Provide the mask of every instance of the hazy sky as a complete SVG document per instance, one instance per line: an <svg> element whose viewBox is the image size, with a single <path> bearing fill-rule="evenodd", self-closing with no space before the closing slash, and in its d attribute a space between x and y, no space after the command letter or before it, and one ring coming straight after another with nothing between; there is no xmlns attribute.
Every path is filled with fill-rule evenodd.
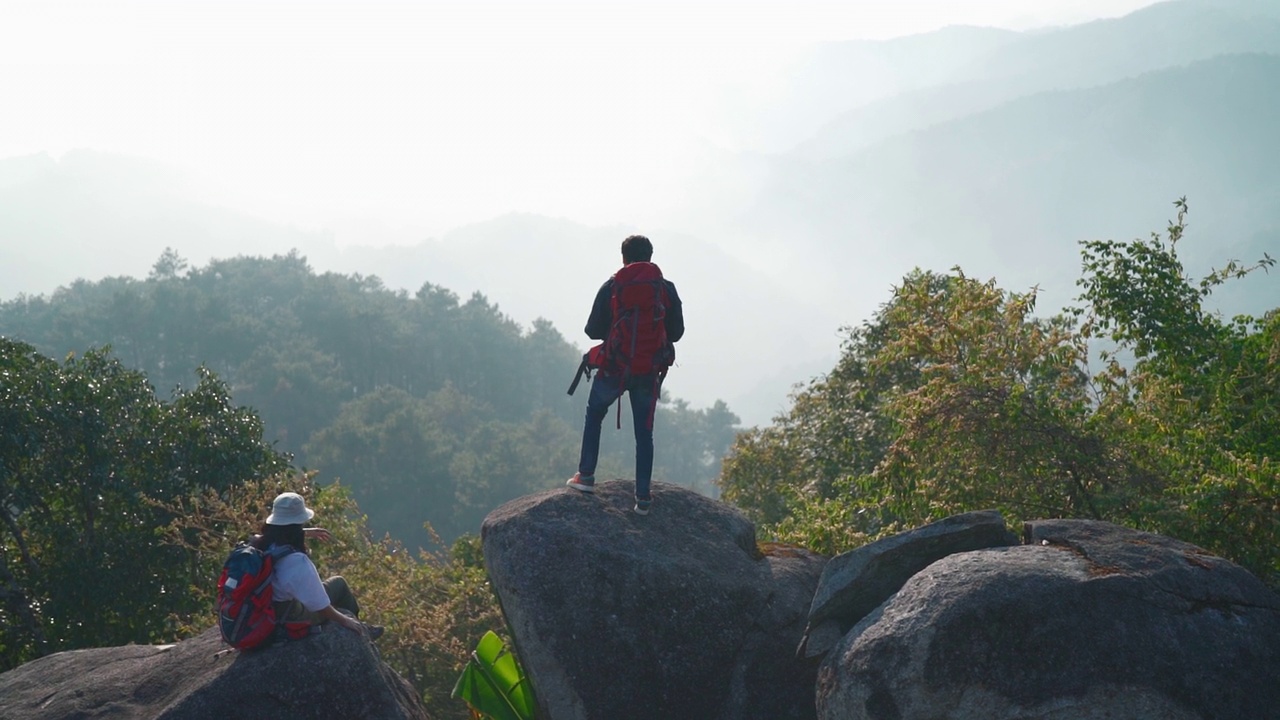
<svg viewBox="0 0 1280 720"><path fill-rule="evenodd" d="M961 23L1023 29L1125 14L1151 0L933 0L741 2L702 0L619 2L376 1L22 2L0 1L0 157L84 148L148 157L191 170L210 183L212 198L310 229L339 220L368 219L411 228L400 241L511 211L536 212L595 224L645 223L686 188L669 181L698 159L723 150L777 151L751 130L743 108L768 107L774 80L762 69L803 43L861 38L882 39Z"/></svg>

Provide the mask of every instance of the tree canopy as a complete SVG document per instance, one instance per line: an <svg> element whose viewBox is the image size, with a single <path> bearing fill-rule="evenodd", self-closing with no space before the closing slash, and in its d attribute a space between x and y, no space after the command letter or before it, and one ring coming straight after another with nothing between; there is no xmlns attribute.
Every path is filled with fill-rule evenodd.
<svg viewBox="0 0 1280 720"><path fill-rule="evenodd" d="M1205 299L1222 283L1274 265L1269 255L1251 266L1232 261L1199 281L1189 279L1176 251L1186 229L1184 200L1165 234L1127 242L1083 242L1080 306L1045 320L1034 316L1036 292L1010 292L966 276L958 268L947 274L913 271L869 322L848 331L837 367L796 394L792 409L771 426L739 435L727 459L721 480L725 498L737 503L779 536L835 553L885 533L967 510L996 507L1012 518L1091 517L1171 534L1235 559L1274 583L1280 582L1280 442L1274 430L1280 417L1280 309L1227 320L1205 308Z"/></svg>
<svg viewBox="0 0 1280 720"><path fill-rule="evenodd" d="M163 253L146 279L110 278L95 282L80 281L47 297L21 297L0 305L0 334L27 342L49 357L110 346L110 355L163 389L192 384L192 370L203 365L223 378L236 401L258 411L268 442L295 457L298 466L316 470L319 484L341 479L370 517L370 526L415 547L432 543L426 522L447 542L477 529L485 514L500 502L563 482L575 469L585 398L564 393L581 355L547 320L521 328L478 292L466 299L428 281L415 294L387 289L377 277L316 272L296 253L268 258L236 257L192 268L172 250ZM655 478L714 493L720 463L739 421L722 402L702 410L666 397L658 408ZM629 413L623 413L623 431L604 433L600 470L606 476L631 477L635 463Z"/></svg>
<svg viewBox="0 0 1280 720"><path fill-rule="evenodd" d="M159 529L174 519L159 504L198 490L221 492L249 478L285 469L289 460L263 443L261 422L251 410L233 405L223 382L203 368L196 387L176 392L170 402L158 400L144 376L99 350L58 363L41 356L29 345L0 338L0 667L8 667L49 652L87 646L150 642L172 636L171 618L195 610L185 589L194 581L189 553L159 543Z"/></svg>

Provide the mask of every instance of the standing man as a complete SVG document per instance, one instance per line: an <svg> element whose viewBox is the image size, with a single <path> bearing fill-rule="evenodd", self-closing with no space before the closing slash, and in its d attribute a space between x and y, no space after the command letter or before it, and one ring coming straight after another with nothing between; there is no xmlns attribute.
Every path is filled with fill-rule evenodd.
<svg viewBox="0 0 1280 720"><path fill-rule="evenodd" d="M651 262L653 250L650 239L634 234L623 241L621 247L623 267L602 285L595 298L585 331L589 338L603 342L589 351L586 364L599 370L592 383L587 405L578 473L568 480L568 486L583 492L593 492L603 420L612 404L625 392L629 395L636 445L635 512L641 515L649 514L652 499L650 489L654 454L653 437L653 420L662 382L675 357L674 343L682 338L684 330L682 306L674 284L664 278L658 266Z"/></svg>

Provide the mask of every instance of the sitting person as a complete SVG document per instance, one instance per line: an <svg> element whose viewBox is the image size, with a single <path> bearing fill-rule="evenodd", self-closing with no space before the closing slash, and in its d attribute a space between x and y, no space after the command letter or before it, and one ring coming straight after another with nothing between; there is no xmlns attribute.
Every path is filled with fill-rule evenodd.
<svg viewBox="0 0 1280 720"><path fill-rule="evenodd" d="M323 541L330 539L330 533L324 528L303 526L314 517L314 511L306 507L304 499L296 493L286 492L277 496L274 500L271 514L265 520L260 533L251 540L253 545L264 552L273 546L290 546L295 551L276 560L272 580L273 600L278 623L304 622L314 625L334 622L349 630L377 639L383 632L383 627L367 625L358 620L359 605L347 582L339 575L323 581L308 554L305 541L309 537Z"/></svg>

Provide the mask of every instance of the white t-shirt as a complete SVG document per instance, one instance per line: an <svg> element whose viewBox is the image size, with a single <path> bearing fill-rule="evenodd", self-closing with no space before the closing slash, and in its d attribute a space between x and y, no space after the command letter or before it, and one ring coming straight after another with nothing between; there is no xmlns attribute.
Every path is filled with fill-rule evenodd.
<svg viewBox="0 0 1280 720"><path fill-rule="evenodd" d="M300 552L294 552L276 561L272 581L273 601L298 600L308 611L317 612L330 605L330 601L314 565L308 556Z"/></svg>

